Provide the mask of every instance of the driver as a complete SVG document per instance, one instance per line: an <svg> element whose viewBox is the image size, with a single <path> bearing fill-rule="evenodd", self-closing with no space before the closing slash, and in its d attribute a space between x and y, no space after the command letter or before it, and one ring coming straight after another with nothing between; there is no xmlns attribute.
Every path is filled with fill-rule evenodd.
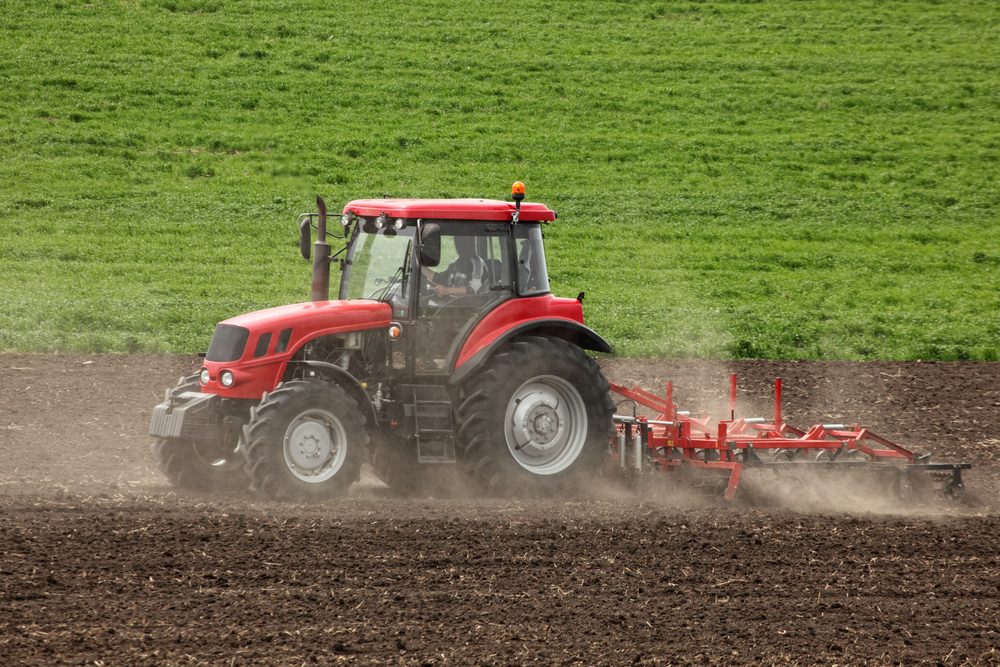
<svg viewBox="0 0 1000 667"><path fill-rule="evenodd" d="M486 286L486 262L475 253L475 236L455 236L453 238L458 258L444 270L436 273L426 266L421 269L423 275L430 281L436 294L440 296L448 296L455 297L481 293Z"/></svg>

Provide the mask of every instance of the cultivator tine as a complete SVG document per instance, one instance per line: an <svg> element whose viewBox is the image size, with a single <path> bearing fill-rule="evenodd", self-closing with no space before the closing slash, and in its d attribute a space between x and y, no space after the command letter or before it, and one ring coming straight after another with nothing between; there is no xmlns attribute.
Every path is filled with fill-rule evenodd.
<svg viewBox="0 0 1000 667"><path fill-rule="evenodd" d="M899 475L896 490L902 498L911 485L908 474L925 473L942 476L944 496L953 499L960 497L964 491L960 471L971 468L969 463L929 463L930 454L919 454L857 425L819 424L803 430L785 423L782 414L782 380L776 377L774 388L774 414L770 424L765 418L736 418L737 375L730 374L729 419L714 422L706 417L691 417L690 413L678 410L673 400L673 383L668 381L666 397L662 398L636 387L628 388L611 382L613 391L657 413L655 418L615 416L619 431L610 443L622 475L636 477L647 474L670 474L687 468L728 473L724 498L732 501L736 496L744 467L770 469L782 478L794 470L812 469L825 474L840 470L867 469L895 472Z"/></svg>

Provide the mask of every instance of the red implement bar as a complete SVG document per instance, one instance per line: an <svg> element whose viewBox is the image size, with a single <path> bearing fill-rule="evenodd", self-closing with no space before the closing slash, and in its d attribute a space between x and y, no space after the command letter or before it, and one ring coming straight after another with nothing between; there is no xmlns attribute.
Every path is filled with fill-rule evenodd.
<svg viewBox="0 0 1000 667"><path fill-rule="evenodd" d="M691 417L687 412L678 412L673 400L673 383L668 381L666 398L662 398L636 387L628 388L611 382L612 391L656 412L656 417L618 418L620 433L630 436L623 441L631 442L633 430L640 436L642 447L618 451L618 437L612 438L612 450L622 469L642 471L645 467L664 473L685 467L730 470L729 479L724 496L730 501L735 495L743 466L778 468L784 466L816 465L849 467L894 465L914 470L953 470L960 485L960 470L969 468L969 464L928 464L928 458L857 425L849 428L839 424L818 424L805 431L784 423L781 408L782 386L780 377L775 380L775 404L772 424L761 418L736 418L736 373L730 376L730 402L729 419L713 423L708 417ZM626 466L626 458L631 458L631 464ZM634 461L641 454L643 461Z"/></svg>

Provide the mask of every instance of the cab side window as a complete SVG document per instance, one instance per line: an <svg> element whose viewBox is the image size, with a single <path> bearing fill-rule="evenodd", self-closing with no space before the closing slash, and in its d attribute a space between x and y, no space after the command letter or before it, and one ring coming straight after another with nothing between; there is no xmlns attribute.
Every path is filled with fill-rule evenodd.
<svg viewBox="0 0 1000 667"><path fill-rule="evenodd" d="M542 233L539 224L522 224L515 226L514 232L518 255L517 264L517 284L518 294L524 296L531 296L549 293L549 283L547 275Z"/></svg>

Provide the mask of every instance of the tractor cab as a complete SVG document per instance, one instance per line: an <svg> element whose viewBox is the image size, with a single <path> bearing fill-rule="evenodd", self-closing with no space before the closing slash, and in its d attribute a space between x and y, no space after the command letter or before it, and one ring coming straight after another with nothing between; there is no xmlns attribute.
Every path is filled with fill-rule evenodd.
<svg viewBox="0 0 1000 667"><path fill-rule="evenodd" d="M401 333L393 357L393 369L406 375L441 374L452 368L466 335L487 314L509 299L549 294L540 219L513 223L506 203L476 200L364 200L347 203L341 220L349 237L342 261L339 300L369 299L388 304ZM500 203L507 220L481 220L484 211L491 213ZM554 213L546 209L530 217L554 217Z"/></svg>

